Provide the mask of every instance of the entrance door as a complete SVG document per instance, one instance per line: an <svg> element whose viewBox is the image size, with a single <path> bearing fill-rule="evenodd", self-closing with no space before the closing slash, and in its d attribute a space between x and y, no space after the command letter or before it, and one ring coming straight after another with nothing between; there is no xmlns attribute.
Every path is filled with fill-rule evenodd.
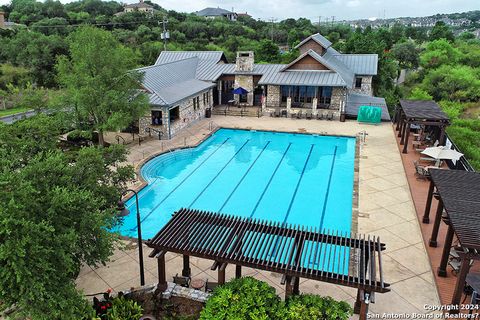
<svg viewBox="0 0 480 320"><path fill-rule="evenodd" d="M253 105L256 106L261 106L262 102L263 89L260 87L256 87L254 91L254 96Z"/></svg>

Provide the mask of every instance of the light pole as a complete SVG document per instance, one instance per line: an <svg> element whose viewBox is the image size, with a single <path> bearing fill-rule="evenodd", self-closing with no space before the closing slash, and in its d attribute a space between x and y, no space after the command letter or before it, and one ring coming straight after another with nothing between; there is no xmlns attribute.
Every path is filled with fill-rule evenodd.
<svg viewBox="0 0 480 320"><path fill-rule="evenodd" d="M137 228L138 234L137 238L139 250L140 277L140 282L141 286L145 285L144 267L143 256L143 247L141 231L141 221L139 207L138 193L134 190L128 189L123 192L120 199L118 203L118 210L120 211L119 216L123 217L130 214L130 210L125 207L125 203L122 201L122 197L127 193L130 192L134 193L136 200L136 208Z"/></svg>

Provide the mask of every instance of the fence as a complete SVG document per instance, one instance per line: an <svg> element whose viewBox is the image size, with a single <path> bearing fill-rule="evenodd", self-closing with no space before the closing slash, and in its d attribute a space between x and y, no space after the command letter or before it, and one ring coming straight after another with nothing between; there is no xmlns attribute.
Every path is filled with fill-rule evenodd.
<svg viewBox="0 0 480 320"><path fill-rule="evenodd" d="M463 155L458 161L447 160L446 162L449 168L452 169L467 171L475 172L475 170L473 167ZM451 149L455 150L459 152L463 153L454 143L446 133L446 141L445 145Z"/></svg>

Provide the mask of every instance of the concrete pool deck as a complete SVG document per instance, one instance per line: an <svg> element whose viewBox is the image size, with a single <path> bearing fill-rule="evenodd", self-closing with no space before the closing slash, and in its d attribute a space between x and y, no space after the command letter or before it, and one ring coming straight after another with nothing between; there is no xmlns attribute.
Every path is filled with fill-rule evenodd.
<svg viewBox="0 0 480 320"><path fill-rule="evenodd" d="M151 156L160 152L164 149L196 144L210 133L211 126L248 129L311 133L320 133L332 135L355 135L364 130L368 133L365 144L360 148L359 183L358 232L380 236L381 241L387 246L383 259L385 281L391 284L392 292L376 295L376 303L370 306L370 313L428 313L424 305L439 305L438 291L434 283L432 270L428 258L404 169L391 124L370 125L360 124L355 121L342 122L319 120L304 120L264 117L259 118L214 116L210 119L204 119L194 124L181 134L167 143L157 140L146 141L140 145L131 145L128 161L137 167ZM139 285L138 252L134 242L127 242L127 248L116 251L106 266L97 268L83 267L77 281L77 286L87 294L105 291L108 287L118 291L128 289ZM357 290L344 287L304 279L300 284L300 292L332 296L333 298L346 301L353 305ZM210 271L211 261L191 257L192 278L201 278L216 281L216 272ZM282 296L285 288L280 285L281 275L269 272L243 268L243 275L250 275L272 285ZM182 256L169 253L166 258L167 279L182 271ZM157 282L157 267L155 259L148 258L149 249L145 246L145 256L146 284ZM226 275L227 280L234 277L234 267L228 265Z"/></svg>

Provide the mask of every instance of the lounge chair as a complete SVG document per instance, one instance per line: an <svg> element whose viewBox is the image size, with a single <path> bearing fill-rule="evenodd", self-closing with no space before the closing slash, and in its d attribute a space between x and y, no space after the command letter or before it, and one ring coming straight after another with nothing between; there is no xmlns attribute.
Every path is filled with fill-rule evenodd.
<svg viewBox="0 0 480 320"><path fill-rule="evenodd" d="M418 161L414 161L415 171L415 173L417 180L426 180L430 178L430 175L428 171L425 167L426 166L419 165Z"/></svg>
<svg viewBox="0 0 480 320"><path fill-rule="evenodd" d="M298 119L302 119L303 115L302 111L301 110L296 113L296 118Z"/></svg>
<svg viewBox="0 0 480 320"><path fill-rule="evenodd" d="M333 120L333 113L328 113L326 119L330 121Z"/></svg>
<svg viewBox="0 0 480 320"><path fill-rule="evenodd" d="M205 283L205 292L212 292L218 285L218 283L216 282L211 282L207 279Z"/></svg>
<svg viewBox="0 0 480 320"><path fill-rule="evenodd" d="M307 111L305 117L307 118L305 119L311 120L312 118L312 112L311 111Z"/></svg>
<svg viewBox="0 0 480 320"><path fill-rule="evenodd" d="M173 277L173 281L174 283L179 285L183 287L187 287L188 288L190 284L191 278L189 277L182 276L178 276L178 274L175 274L177 275Z"/></svg>
<svg viewBox="0 0 480 320"><path fill-rule="evenodd" d="M317 113L317 119L319 120L323 120L324 119L324 115L321 111L320 113Z"/></svg>
<svg viewBox="0 0 480 320"><path fill-rule="evenodd" d="M280 110L276 109L274 112L274 116L276 117L280 117Z"/></svg>

